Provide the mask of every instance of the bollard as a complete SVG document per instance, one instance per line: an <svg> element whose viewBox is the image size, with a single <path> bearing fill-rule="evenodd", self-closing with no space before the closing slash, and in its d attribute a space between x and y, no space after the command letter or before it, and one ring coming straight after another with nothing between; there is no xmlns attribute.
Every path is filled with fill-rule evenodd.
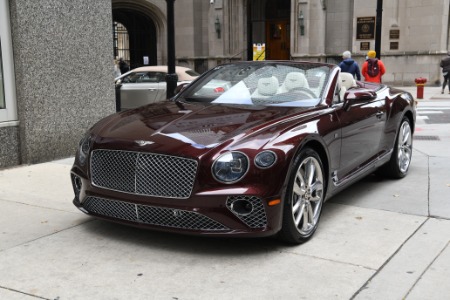
<svg viewBox="0 0 450 300"><path fill-rule="evenodd" d="M425 84L427 81L427 79L426 78L418 77L420 78L416 78L415 81L417 88L417 99L423 99L424 89Z"/></svg>

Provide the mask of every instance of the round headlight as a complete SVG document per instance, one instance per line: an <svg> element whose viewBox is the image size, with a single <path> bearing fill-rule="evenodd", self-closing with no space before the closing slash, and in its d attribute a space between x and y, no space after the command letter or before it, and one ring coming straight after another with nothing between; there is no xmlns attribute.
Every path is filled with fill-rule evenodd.
<svg viewBox="0 0 450 300"><path fill-rule="evenodd" d="M247 173L249 166L249 162L248 157L244 154L240 152L228 152L218 157L214 163L212 167L212 173L215 179L220 182L229 184L234 183L238 181Z"/></svg>
<svg viewBox="0 0 450 300"><path fill-rule="evenodd" d="M264 151L260 153L255 157L255 165L258 167L263 169L268 168L275 164L277 157L275 153L271 151Z"/></svg>

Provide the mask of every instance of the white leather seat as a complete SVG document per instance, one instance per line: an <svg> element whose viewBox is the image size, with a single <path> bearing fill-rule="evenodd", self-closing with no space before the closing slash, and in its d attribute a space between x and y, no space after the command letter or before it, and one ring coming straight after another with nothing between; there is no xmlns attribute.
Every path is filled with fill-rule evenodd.
<svg viewBox="0 0 450 300"><path fill-rule="evenodd" d="M352 74L350 73L345 72L341 72L339 76L341 89L340 92L340 97L342 101L344 98L345 92L351 88L357 86L356 82Z"/></svg>
<svg viewBox="0 0 450 300"><path fill-rule="evenodd" d="M320 79L317 79L317 75L313 74L310 75L313 80L315 81L311 87L310 85L310 89L317 95L320 95L322 92L324 88L326 77L327 76L326 73L324 73L318 78ZM307 71L307 75L308 77L308 73Z"/></svg>
<svg viewBox="0 0 450 300"><path fill-rule="evenodd" d="M350 73L345 72L341 72L340 75L340 77L341 85L345 87L347 90L353 87L356 87L357 85L355 80L352 74Z"/></svg>
<svg viewBox="0 0 450 300"><path fill-rule="evenodd" d="M277 93L279 86L279 82L277 78L273 76L271 77L267 77L258 79L257 88L254 92L253 91L252 98L266 98L274 95Z"/></svg>
<svg viewBox="0 0 450 300"><path fill-rule="evenodd" d="M286 75L286 76L284 81L278 92L281 93L285 93L295 89L296 88L305 88L309 89L309 85L305 75L303 73L297 72L291 72Z"/></svg>

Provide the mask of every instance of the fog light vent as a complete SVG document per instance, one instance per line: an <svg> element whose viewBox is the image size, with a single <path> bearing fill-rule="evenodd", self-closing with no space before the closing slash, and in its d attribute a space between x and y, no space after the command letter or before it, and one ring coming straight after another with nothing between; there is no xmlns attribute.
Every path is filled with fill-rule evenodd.
<svg viewBox="0 0 450 300"><path fill-rule="evenodd" d="M74 174L71 174L71 177L72 185L75 195L76 198L79 202L79 195L82 188L82 181L80 177Z"/></svg>
<svg viewBox="0 0 450 300"><path fill-rule="evenodd" d="M261 199L257 197L253 196L245 196L234 196L228 197L226 204L227 208L243 222L251 228L265 228L267 225L267 219L264 206Z"/></svg>

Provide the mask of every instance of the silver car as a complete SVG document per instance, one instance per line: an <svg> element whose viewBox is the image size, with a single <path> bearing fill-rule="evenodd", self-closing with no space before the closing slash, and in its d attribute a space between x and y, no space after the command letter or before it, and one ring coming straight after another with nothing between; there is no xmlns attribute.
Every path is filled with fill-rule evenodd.
<svg viewBox="0 0 450 300"><path fill-rule="evenodd" d="M116 87L120 98L120 106L121 110L129 109L156 102L161 101L166 99L166 83L165 78L168 69L167 66L146 66L134 69L120 76L115 79ZM181 85L192 81L200 75L191 69L184 67L176 66L176 72L178 79L177 85Z"/></svg>

